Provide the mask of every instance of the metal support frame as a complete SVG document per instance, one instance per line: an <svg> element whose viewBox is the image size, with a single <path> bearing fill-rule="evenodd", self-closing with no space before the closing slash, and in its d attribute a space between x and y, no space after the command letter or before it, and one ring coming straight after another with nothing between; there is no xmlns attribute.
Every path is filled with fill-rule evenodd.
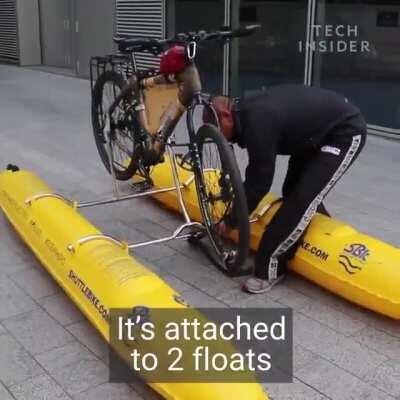
<svg viewBox="0 0 400 400"><path fill-rule="evenodd" d="M183 214L186 224L187 224L191 223L191 220L187 211L182 194L181 186L179 178L178 169L175 154L171 146L169 144L167 147L168 154L170 158L171 162L172 171L177 194L179 203L179 205Z"/></svg>
<svg viewBox="0 0 400 400"><path fill-rule="evenodd" d="M28 198L25 200L25 204L31 206L33 202L45 198L55 198L63 201L72 206L76 206L76 203L75 203L69 199L60 194L54 193L41 193L43 194L38 194Z"/></svg>
<svg viewBox="0 0 400 400"><path fill-rule="evenodd" d="M127 249L128 247L127 243L122 242L117 239L113 237L108 235L99 234L97 235L90 235L82 238L77 241L76 244L71 244L67 246L68 251L72 253L75 253L77 247L89 242L98 240L102 240L110 242L116 244L122 248L123 249Z"/></svg>
<svg viewBox="0 0 400 400"><path fill-rule="evenodd" d="M189 222L180 226L174 231L172 235L162 238L130 245L128 245L128 249L134 249L147 246L149 245L160 244L170 241L175 240L188 240L194 233L192 232L186 234L182 234L185 230L196 227L202 233L205 229L203 225L199 223L195 222Z"/></svg>
<svg viewBox="0 0 400 400"><path fill-rule="evenodd" d="M176 191L180 208L184 217L184 223L176 228L174 232L169 236L158 239L133 244L129 244L119 240L111 236L102 234L92 235L83 237L76 242L68 245L67 250L72 253L75 253L78 247L91 242L100 240L115 244L124 249L129 250L156 244L160 244L174 240L187 240L197 233L205 233L205 225L191 220L186 207L182 193L182 191L190 186L194 180L194 175L182 183L180 182L177 162L172 143L168 140L167 147L167 151L171 161L171 168L174 182L174 186L150 190L144 192L123 196L119 196L118 186L113 167L113 154L112 141L109 139L109 155L113 193L113 197L101 200L85 202L75 202L57 193L46 193L40 194L30 197L25 200L26 204L31 206L34 202L44 198L54 198L65 202L75 209L86 208L102 205L106 205L148 196Z"/></svg>
<svg viewBox="0 0 400 400"><path fill-rule="evenodd" d="M206 230L205 226L199 222L192 221L187 210L183 196L182 191L190 186L194 180L194 175L190 176L185 182L181 183L178 172L178 166L175 153L171 141L167 142L167 152L170 158L171 164L171 169L174 182L174 186L150 190L144 192L123 196L119 196L117 181L112 167L113 163L113 148L110 139L109 154L111 166L111 174L113 191L114 197L101 200L86 202L75 202L58 193L43 193L30 197L25 200L25 204L31 206L35 202L45 198L54 198L63 201L75 209L86 208L102 205L114 204L120 202L148 196L176 191L179 205L185 221L182 225L177 227L170 236L143 242L133 244L129 244L113 237L109 235L100 234L90 235L80 238L77 242L68 245L67 250L71 253L75 253L77 248L87 243L100 240L118 245L121 249L126 250L134 249L156 244L160 244L174 240L187 240L197 234L204 234ZM250 223L257 222L276 202L264 206L250 221ZM214 171L214 169L207 169L204 171Z"/></svg>
<svg viewBox="0 0 400 400"><path fill-rule="evenodd" d="M181 183L179 178L177 161L173 148L173 144L167 142L167 151L171 161L171 166L174 182L174 186L150 190L144 192L123 196L119 196L117 183L114 172L112 175L112 183L114 196L106 199L87 202L76 202L69 199L60 194L54 193L43 193L30 197L25 200L25 204L31 206L35 202L45 198L54 198L63 201L75 209L86 208L117 203L138 198L176 191L179 205L185 221L182 225L177 227L171 235L161 238L133 244L129 244L109 235L100 234L87 236L83 237L76 242L67 246L67 250L71 253L75 253L78 247L91 242L100 240L109 242L117 245L123 249L129 250L143 247L151 245L160 244L174 240L187 240L197 233L203 234L207 231L203 224L191 220L186 207L182 193L182 191L190 186L194 180L194 175L190 176L185 182ZM260 220L276 202L264 206L249 222L254 223ZM110 161L113 162L112 149L112 143L109 147L110 154ZM214 171L214 169L207 169L204 171ZM192 228L191 232L183 233Z"/></svg>
<svg viewBox="0 0 400 400"><path fill-rule="evenodd" d="M114 195L117 200L119 196L118 187L115 174L114 167L114 162L113 145L113 141L111 135L111 112L108 119L109 127L108 128L109 136L108 150L109 154L110 172L110 173L112 181L112 186Z"/></svg>

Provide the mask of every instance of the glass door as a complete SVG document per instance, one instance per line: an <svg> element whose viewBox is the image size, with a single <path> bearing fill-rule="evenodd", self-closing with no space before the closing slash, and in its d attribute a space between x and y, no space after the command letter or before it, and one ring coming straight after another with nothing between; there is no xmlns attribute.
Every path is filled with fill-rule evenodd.
<svg viewBox="0 0 400 400"><path fill-rule="evenodd" d="M400 134L400 2L391 0L353 0L316 0L317 4L316 17L314 32L314 44L313 84L338 91L346 95L361 109L372 129L393 134Z"/></svg>
<svg viewBox="0 0 400 400"><path fill-rule="evenodd" d="M272 85L287 83L304 83L305 78L306 60L308 48L304 46L307 36L307 27L309 2L305 0L276 1L266 0L232 0L232 22L233 26L253 24L261 24L261 29L256 35L233 42L231 48L231 60L230 83L231 93L235 95L246 95Z"/></svg>

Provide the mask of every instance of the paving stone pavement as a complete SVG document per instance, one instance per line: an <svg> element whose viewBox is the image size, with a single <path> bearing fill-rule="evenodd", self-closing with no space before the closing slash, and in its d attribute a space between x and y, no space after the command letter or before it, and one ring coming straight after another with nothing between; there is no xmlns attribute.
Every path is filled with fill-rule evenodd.
<svg viewBox="0 0 400 400"><path fill-rule="evenodd" d="M151 269L160 275L193 305L205 307L228 307L233 306L266 308L288 306L294 309L294 383L265 385L273 400L332 400L400 399L400 324L361 309L296 276L289 276L283 285L267 295L247 296L240 291L240 279L230 279L218 272L201 252L185 243L175 242L162 246L137 251L135 255ZM143 400L158 399L157 395L144 385L117 385L108 383L107 346L85 318L54 283L0 213L0 400ZM89 85L87 81L9 66L0 65L0 167L10 162L35 171L54 188L70 197L87 199L106 194L109 190L110 181L99 160L92 137L89 113ZM333 214L362 230L397 246L400 242L399 187L400 143L371 136L362 157L329 197L327 204ZM165 233L177 224L177 217L159 208L151 201L137 201L134 207L127 203L85 211L85 215L103 230L129 241L153 238ZM278 163L278 172L274 187L278 192L287 159L281 158ZM245 153L237 151L242 170L246 161Z"/></svg>

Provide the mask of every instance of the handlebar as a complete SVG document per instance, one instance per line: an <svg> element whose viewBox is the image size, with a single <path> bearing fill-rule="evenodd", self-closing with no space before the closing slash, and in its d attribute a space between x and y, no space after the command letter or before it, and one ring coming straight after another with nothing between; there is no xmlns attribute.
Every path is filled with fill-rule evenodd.
<svg viewBox="0 0 400 400"><path fill-rule="evenodd" d="M251 35L261 28L261 25L249 25L233 30L224 30L211 32L203 31L183 33L178 34L174 37L164 41L168 44L180 44L194 42L198 42L212 40L229 40L235 38L247 36Z"/></svg>
<svg viewBox="0 0 400 400"><path fill-rule="evenodd" d="M164 51L168 46L175 45L186 45L192 42L199 42L213 40L219 40L227 42L234 38L249 36L251 35L260 29L261 25L249 25L235 30L225 30L210 32L204 31L180 33L171 38L161 40L150 38L136 38L114 37L114 40L119 46L120 51L147 51L157 55Z"/></svg>
<svg viewBox="0 0 400 400"><path fill-rule="evenodd" d="M253 25L250 25L236 29L233 33L234 37L242 37L249 36L253 34L261 28L261 25L257 24Z"/></svg>

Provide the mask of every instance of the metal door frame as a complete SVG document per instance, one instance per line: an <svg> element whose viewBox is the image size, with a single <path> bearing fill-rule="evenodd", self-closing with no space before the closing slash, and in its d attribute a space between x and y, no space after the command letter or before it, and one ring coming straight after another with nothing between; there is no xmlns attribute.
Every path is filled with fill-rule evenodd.
<svg viewBox="0 0 400 400"><path fill-rule="evenodd" d="M314 38L315 31L313 27L316 21L316 0L308 0L307 8L307 12L306 19L307 17L306 28L305 64L304 79L304 85L311 86L313 81L314 51L308 44L314 42L315 36Z"/></svg>
<svg viewBox="0 0 400 400"><path fill-rule="evenodd" d="M230 89L230 67L231 61L230 57L231 49L231 44L227 42L224 46L223 59L223 87L222 89L223 95L229 95ZM231 26L232 22L231 13L232 8L232 4L231 0L225 0L224 9L224 26Z"/></svg>

